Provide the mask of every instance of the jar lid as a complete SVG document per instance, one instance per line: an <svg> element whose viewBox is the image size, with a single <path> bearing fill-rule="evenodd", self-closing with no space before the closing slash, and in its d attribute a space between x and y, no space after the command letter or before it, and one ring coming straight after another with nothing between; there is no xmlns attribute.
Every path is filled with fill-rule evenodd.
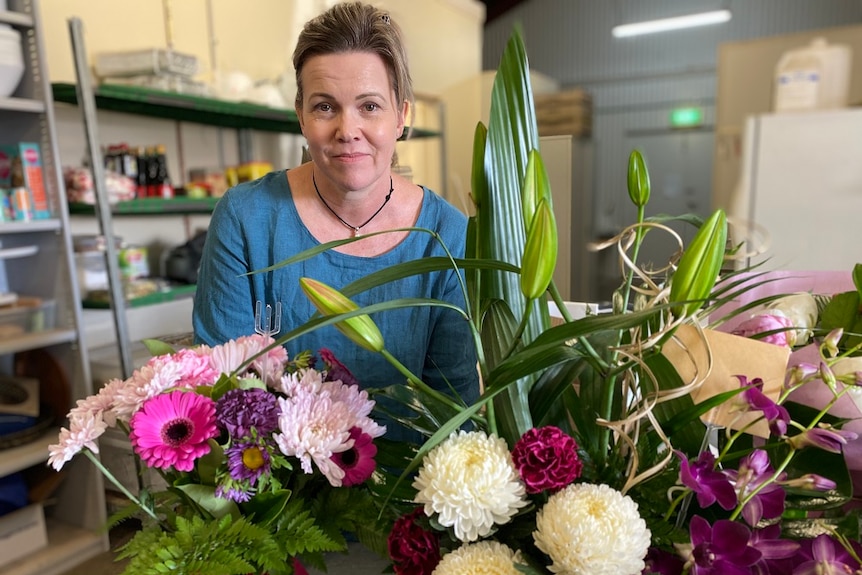
<svg viewBox="0 0 862 575"><path fill-rule="evenodd" d="M106 243L104 235L73 235L73 243L74 251L78 252L95 251L104 251L106 248ZM114 244L116 248L121 248L123 244L121 236L114 236Z"/></svg>

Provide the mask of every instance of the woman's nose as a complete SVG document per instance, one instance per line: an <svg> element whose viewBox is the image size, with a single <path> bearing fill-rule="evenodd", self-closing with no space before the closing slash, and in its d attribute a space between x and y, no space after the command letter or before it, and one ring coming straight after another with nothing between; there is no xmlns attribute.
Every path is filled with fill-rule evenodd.
<svg viewBox="0 0 862 575"><path fill-rule="evenodd" d="M355 139L358 135L359 131L359 123L356 117L348 111L339 114L337 133L337 137L341 140L346 141Z"/></svg>

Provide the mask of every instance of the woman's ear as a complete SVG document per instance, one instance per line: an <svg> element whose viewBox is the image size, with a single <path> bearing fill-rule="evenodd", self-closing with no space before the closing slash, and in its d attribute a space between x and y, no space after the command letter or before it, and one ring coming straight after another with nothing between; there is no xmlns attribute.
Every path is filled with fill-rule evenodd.
<svg viewBox="0 0 862 575"><path fill-rule="evenodd" d="M396 139L400 139L404 134L405 127L406 125L406 121L409 116L411 109L410 102L405 100L403 103L398 122L396 130Z"/></svg>

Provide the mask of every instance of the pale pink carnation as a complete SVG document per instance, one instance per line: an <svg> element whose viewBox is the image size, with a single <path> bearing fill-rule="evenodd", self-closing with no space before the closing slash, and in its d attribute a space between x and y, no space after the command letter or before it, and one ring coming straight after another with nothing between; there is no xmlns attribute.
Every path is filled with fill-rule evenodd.
<svg viewBox="0 0 862 575"><path fill-rule="evenodd" d="M49 457L48 462L56 471L60 471L65 463L69 461L77 454L86 448L95 453L99 452L98 445L95 440L102 435L107 427L103 419L87 413L70 419L70 428L61 428L58 444L49 445Z"/></svg>
<svg viewBox="0 0 862 575"><path fill-rule="evenodd" d="M175 386L180 387L194 388L203 385L213 385L218 379L220 375L219 371L213 368L209 355L201 355L190 349L182 349L170 356L170 361L179 365L181 375Z"/></svg>
<svg viewBox="0 0 862 575"><path fill-rule="evenodd" d="M279 398L281 413L279 420L280 433L275 434L274 438L282 453L299 459L304 473L313 474L312 461L334 487L341 486L345 472L331 459L333 454L348 450L352 445L350 439L351 415L346 404L339 402L333 402L329 396L305 392L300 387L292 398Z"/></svg>
<svg viewBox="0 0 862 575"><path fill-rule="evenodd" d="M127 421L139 410L145 401L176 386L182 375L181 364L169 362L155 362L151 360L148 364L137 370L119 388L116 393L114 410L120 420Z"/></svg>
<svg viewBox="0 0 862 575"><path fill-rule="evenodd" d="M777 330L784 330L757 338L761 341L784 347L791 347L795 339L795 335L793 331L787 328L793 327L792 321L779 312L771 314L759 314L743 322L731 332L735 335L748 338L756 338L761 334Z"/></svg>

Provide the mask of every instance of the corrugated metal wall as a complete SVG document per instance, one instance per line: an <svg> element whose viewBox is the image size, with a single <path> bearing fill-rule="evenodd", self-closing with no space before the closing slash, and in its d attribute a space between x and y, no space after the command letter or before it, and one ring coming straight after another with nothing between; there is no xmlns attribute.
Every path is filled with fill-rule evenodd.
<svg viewBox="0 0 862 575"><path fill-rule="evenodd" d="M677 106L696 105L703 107L705 129L709 130L714 122L717 47L722 43L862 22L862 2L855 0L626 0L528 0L486 25L484 41L484 68L496 69L500 55L516 23L522 25L531 68L557 80L562 87L583 87L592 93L594 110L593 127L597 163L595 171L597 233L609 233L632 221L634 210L629 208L625 186L625 169L629 151L626 147L631 134L652 130L667 130L669 110ZM614 39L610 32L613 25L727 7L733 12L731 22L719 25L625 39ZM712 149L697 151L710 157L702 165L711 166Z"/></svg>

